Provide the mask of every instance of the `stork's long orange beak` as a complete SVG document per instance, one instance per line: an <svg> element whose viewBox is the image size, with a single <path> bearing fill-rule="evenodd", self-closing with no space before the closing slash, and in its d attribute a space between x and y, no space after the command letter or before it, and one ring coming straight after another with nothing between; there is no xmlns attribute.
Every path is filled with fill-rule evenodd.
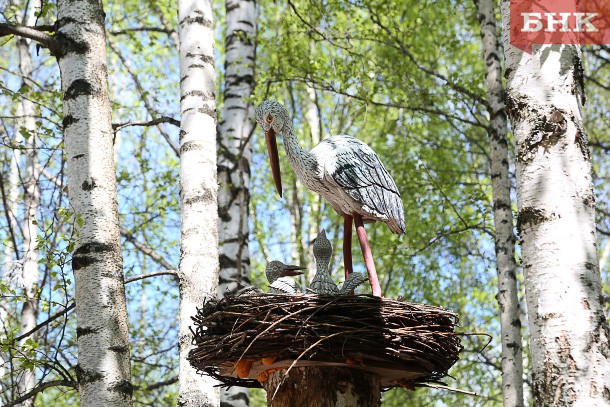
<svg viewBox="0 0 610 407"><path fill-rule="evenodd" d="M266 141L269 155L272 173L275 185L280 197L282 197L282 186L280 169L279 160L279 156L277 148L276 134L274 129L270 128L265 134Z"/></svg>

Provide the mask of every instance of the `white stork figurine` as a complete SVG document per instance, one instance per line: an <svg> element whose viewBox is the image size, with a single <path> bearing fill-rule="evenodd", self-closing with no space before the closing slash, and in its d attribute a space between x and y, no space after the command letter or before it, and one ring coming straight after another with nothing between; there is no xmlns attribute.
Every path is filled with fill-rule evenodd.
<svg viewBox="0 0 610 407"><path fill-rule="evenodd" d="M363 223L377 221L385 222L393 233L401 234L405 232L404 208L396 184L375 153L368 145L353 137L344 135L331 137L322 141L310 151L304 150L299 144L292 127L292 121L286 109L279 102L267 100L261 103L255 110L255 118L265 133L273 177L278 193L282 195L281 179L276 139L276 134L281 133L283 137L285 150L292 167L299 178L308 188L320 194L344 219L344 240L343 244L345 277L352 273L351 239L352 221L355 225L374 296L381 296L381 290L367 236Z"/></svg>

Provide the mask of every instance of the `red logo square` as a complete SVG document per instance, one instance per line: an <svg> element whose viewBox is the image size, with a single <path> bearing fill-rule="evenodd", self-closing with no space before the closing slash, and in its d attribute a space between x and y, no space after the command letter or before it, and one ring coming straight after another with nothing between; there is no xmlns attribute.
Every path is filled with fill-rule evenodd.
<svg viewBox="0 0 610 407"><path fill-rule="evenodd" d="M610 0L510 0L510 44L530 54L532 45L537 44L610 44Z"/></svg>

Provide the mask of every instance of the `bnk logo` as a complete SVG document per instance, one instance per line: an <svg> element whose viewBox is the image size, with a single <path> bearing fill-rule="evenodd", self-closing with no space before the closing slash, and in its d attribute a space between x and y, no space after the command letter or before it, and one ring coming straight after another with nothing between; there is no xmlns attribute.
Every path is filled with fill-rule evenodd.
<svg viewBox="0 0 610 407"><path fill-rule="evenodd" d="M533 44L610 44L610 0L528 0L510 0L510 43L526 52L530 53Z"/></svg>

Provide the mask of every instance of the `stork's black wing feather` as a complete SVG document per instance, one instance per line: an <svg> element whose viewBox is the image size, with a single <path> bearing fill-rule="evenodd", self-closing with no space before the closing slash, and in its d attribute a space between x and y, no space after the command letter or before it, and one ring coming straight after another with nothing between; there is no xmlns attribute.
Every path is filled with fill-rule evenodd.
<svg viewBox="0 0 610 407"><path fill-rule="evenodd" d="M334 170L331 175L334 181L346 191L353 199L389 220L388 224L394 233L404 233L405 229L404 210L402 201L396 183L383 165L375 152L367 145L358 139L347 136L338 136L327 140L333 145L335 163Z"/></svg>

